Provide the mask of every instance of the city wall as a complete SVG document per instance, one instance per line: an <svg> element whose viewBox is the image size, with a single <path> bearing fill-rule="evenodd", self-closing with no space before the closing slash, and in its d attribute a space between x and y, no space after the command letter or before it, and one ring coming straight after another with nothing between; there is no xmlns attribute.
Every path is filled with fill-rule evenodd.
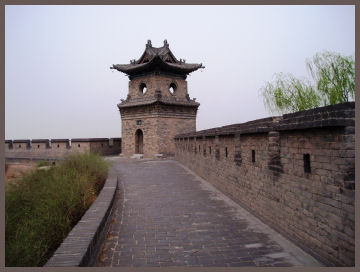
<svg viewBox="0 0 360 272"><path fill-rule="evenodd" d="M353 266L355 262L354 217L355 183L355 102L349 102L280 116L261 119L241 124L220 127L191 133L182 134L175 136L176 152L176 159L202 177L278 231L328 265Z"/></svg>
<svg viewBox="0 0 360 272"><path fill-rule="evenodd" d="M5 160L17 160L40 159L55 160L63 158L67 154L88 152L97 153L103 156L108 155L117 155L121 153L121 138L79 138L75 139L35 139L31 140L27 139L21 140L5 140Z"/></svg>

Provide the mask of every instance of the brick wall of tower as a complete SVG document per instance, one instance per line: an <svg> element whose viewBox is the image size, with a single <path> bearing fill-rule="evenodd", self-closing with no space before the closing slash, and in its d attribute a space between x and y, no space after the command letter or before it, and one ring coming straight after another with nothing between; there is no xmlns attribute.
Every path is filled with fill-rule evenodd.
<svg viewBox="0 0 360 272"><path fill-rule="evenodd" d="M143 77L137 78L129 81L129 91L130 99L138 99L145 98L154 97L156 91L161 91L162 96L168 98L181 99L185 99L187 94L187 82L180 78L171 76L157 75L149 75ZM171 83L174 83L177 87L175 92L172 95L169 89ZM144 93L141 92L140 87L143 82L146 86L146 92Z"/></svg>
<svg viewBox="0 0 360 272"><path fill-rule="evenodd" d="M122 110L122 142L123 140L122 152L125 157L129 157L135 153L135 135L137 130L140 129L143 133L143 153L145 157L152 157L156 154L173 155L175 154L174 136L179 133L196 131L196 111L191 108L185 108L177 106L153 105L146 106L131 108ZM142 124L137 124L139 120Z"/></svg>
<svg viewBox="0 0 360 272"><path fill-rule="evenodd" d="M158 149L160 154L169 155L175 155L175 144L174 139L175 135L180 133L196 131L196 122L195 117L186 118L186 117L181 118L171 117L162 117L157 119L157 123L158 131L157 129L158 141Z"/></svg>
<svg viewBox="0 0 360 272"><path fill-rule="evenodd" d="M141 128L143 135L143 153L145 157L152 157L157 154L170 155L175 155L174 135L181 133L196 131L196 120L197 106L189 104L189 99L187 89L187 81L181 78L167 75L148 75L133 79L129 83L129 95L124 103L119 107L122 121L122 139L123 141L122 152L125 157L129 157L135 153L136 149L135 145L136 131ZM175 86L175 90L172 94L169 89L171 85ZM142 84L146 84L146 92L141 91Z"/></svg>
<svg viewBox="0 0 360 272"><path fill-rule="evenodd" d="M122 153L126 158L134 154L135 154L135 135L137 130L141 129L143 133L143 149L144 153L143 154L147 157L158 153L158 143L157 139L158 137L155 129L157 126L157 118L150 116L146 117L142 116L142 117L135 118L122 120ZM136 120L141 120L142 124L137 126Z"/></svg>

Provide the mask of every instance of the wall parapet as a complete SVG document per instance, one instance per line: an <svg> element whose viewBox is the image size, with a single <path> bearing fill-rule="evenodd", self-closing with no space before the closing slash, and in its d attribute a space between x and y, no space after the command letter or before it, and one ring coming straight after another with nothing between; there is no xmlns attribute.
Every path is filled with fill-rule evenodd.
<svg viewBox="0 0 360 272"><path fill-rule="evenodd" d="M13 160L20 159L52 159L61 158L65 155L76 152L90 152L97 153L101 155L116 155L121 153L121 138L75 138L71 139L25 139L5 140L5 158Z"/></svg>
<svg viewBox="0 0 360 272"><path fill-rule="evenodd" d="M281 116L270 117L256 120L243 123L224 126L189 133L179 134L175 136L175 139L192 137L207 136L216 136L242 134L265 133L272 131L279 131L303 129L331 127L336 127L355 126L355 102L347 102L344 103L317 108L288 114Z"/></svg>
<svg viewBox="0 0 360 272"><path fill-rule="evenodd" d="M212 184L228 196L325 264L331 266L353 266L355 262L355 220L354 216L355 184L355 102L349 102L295 113L255 120L249 122L176 135L175 140L176 151L175 158Z"/></svg>

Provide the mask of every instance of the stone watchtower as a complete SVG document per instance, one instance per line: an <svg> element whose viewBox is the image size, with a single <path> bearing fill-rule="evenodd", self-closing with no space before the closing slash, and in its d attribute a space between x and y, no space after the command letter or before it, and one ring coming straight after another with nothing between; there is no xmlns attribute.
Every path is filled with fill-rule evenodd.
<svg viewBox="0 0 360 272"><path fill-rule="evenodd" d="M151 41L148 40L145 51L138 60L131 60L129 64L123 64L113 65L110 69L115 69L128 75L129 79L129 92L127 98L118 104L122 121L122 153L126 156L130 156L134 154L144 154L145 157L151 157L157 154L170 155L175 154L174 136L177 134L196 131L196 118L197 110L200 104L189 98L186 78L188 74L200 68L205 68L200 64L195 64L185 63L185 60L177 60L170 50L166 39L163 46L159 48L152 47Z"/></svg>

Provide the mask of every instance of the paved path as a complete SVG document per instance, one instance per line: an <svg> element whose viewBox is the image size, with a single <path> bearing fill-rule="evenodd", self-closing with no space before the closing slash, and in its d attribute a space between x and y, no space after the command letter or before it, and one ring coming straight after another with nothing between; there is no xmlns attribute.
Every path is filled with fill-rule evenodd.
<svg viewBox="0 0 360 272"><path fill-rule="evenodd" d="M121 158L114 158L115 169L118 173L124 189L120 196L108 236L103 246L101 255L96 266L244 266L320 266L318 262L258 220L206 182L178 163L171 160L129 160Z"/></svg>

